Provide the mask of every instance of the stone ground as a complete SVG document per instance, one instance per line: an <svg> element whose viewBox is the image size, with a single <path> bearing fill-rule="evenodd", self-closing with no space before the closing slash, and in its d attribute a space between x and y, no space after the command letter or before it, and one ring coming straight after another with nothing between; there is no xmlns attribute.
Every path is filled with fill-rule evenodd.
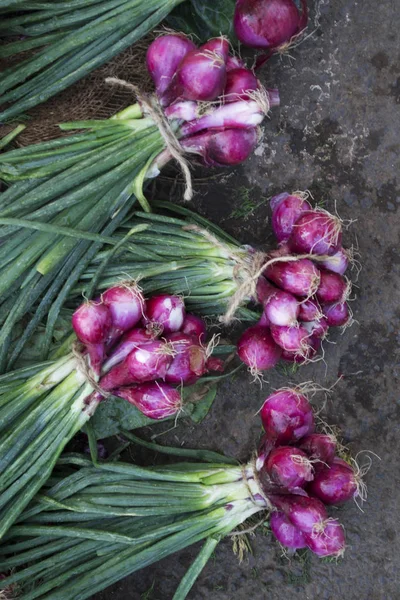
<svg viewBox="0 0 400 600"><path fill-rule="evenodd" d="M317 0L311 6L310 37L291 52L293 58L274 58L264 74L265 83L279 86L282 107L273 111L265 129L265 138L254 156L242 169L220 173L205 186L198 182L195 207L244 242L266 248L272 244L267 198L283 190L309 189L317 202L322 200L330 211L336 207L342 218L354 221L344 236L345 245L358 245L363 267L355 288L354 315L357 322L343 334L332 334L333 344L326 344L325 364L321 362L304 367L291 378L296 382L313 380L328 388L341 376L322 412L327 421L340 427L353 454L366 449L378 454L366 478L369 499L362 513L353 503L341 509L339 516L345 526L348 546L344 559L337 563L324 563L313 557L288 561L270 537L259 533L251 540L253 551L240 565L233 553L229 539L221 543L188 596L189 600L265 600L305 600L398 600L400 594L397 558L400 554L397 506L399 479L397 462L399 449L400 310L398 303L400 280L399 228L400 195L396 179L399 148L400 59L396 45L396 0L334 0ZM246 460L256 445L260 432L259 420L254 415L271 388L287 384L288 376L275 370L261 391L245 374L221 386L213 408L201 425L195 427L181 424L170 434L161 438L166 443L209 448ZM172 556L93 597L97 600L170 600L181 578L200 547L196 547ZM322 406L323 398L315 398L316 406Z"/></svg>

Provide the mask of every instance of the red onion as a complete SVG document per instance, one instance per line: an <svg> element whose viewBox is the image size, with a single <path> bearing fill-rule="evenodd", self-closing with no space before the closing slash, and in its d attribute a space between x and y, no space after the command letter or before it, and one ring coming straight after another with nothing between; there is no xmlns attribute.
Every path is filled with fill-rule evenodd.
<svg viewBox="0 0 400 600"><path fill-rule="evenodd" d="M244 129L230 129L229 128L216 131L212 130L185 138L181 142L182 147L190 152L200 154L207 166L233 166L244 162L254 150L258 142L258 132L256 128Z"/></svg>
<svg viewBox="0 0 400 600"><path fill-rule="evenodd" d="M297 322L297 318L299 315L300 308L298 300L291 294L281 290L276 290L264 304L264 311L271 324L279 326L294 326Z"/></svg>
<svg viewBox="0 0 400 600"><path fill-rule="evenodd" d="M273 534L282 545L293 550L301 549L306 547L306 542L303 533L292 524L283 512L277 511L271 512L269 523Z"/></svg>
<svg viewBox="0 0 400 600"><path fill-rule="evenodd" d="M186 314L180 332L193 336L196 340L205 342L206 337L206 333L207 333L205 321L200 317L196 315L190 314Z"/></svg>
<svg viewBox="0 0 400 600"><path fill-rule="evenodd" d="M279 242L285 242L289 240L295 223L302 213L312 208L308 201L300 196L292 195L285 193L281 193L271 199L270 203L272 211L272 226L275 236Z"/></svg>
<svg viewBox="0 0 400 600"><path fill-rule="evenodd" d="M176 332L166 336L166 340L173 348L176 353L165 375L166 383L190 385L194 384L206 371L206 360L207 362L206 350L191 335L180 332Z"/></svg>
<svg viewBox="0 0 400 600"><path fill-rule="evenodd" d="M258 322L257 323L258 326L264 327L268 327L270 326L270 322L267 316L266 316L265 312L263 312Z"/></svg>
<svg viewBox="0 0 400 600"><path fill-rule="evenodd" d="M308 259L299 259L295 261L279 261L268 266L265 273L266 277L282 289L297 296L309 297L313 295L318 288L320 281L320 273L317 267Z"/></svg>
<svg viewBox="0 0 400 600"><path fill-rule="evenodd" d="M320 272L320 283L316 293L317 298L322 304L333 303L337 302L342 303L348 298L350 291L350 282L340 275L339 274L321 269Z"/></svg>
<svg viewBox="0 0 400 600"><path fill-rule="evenodd" d="M319 320L308 322L303 323L303 327L309 332L309 337L315 337L323 339L326 337L329 327L329 326L325 317L321 317Z"/></svg>
<svg viewBox="0 0 400 600"><path fill-rule="evenodd" d="M209 40L199 48L200 51L207 52L212 52L216 54L226 63L228 59L230 47L229 42L225 37L221 36L219 37L213 38Z"/></svg>
<svg viewBox="0 0 400 600"><path fill-rule="evenodd" d="M206 368L207 372L210 371L216 371L223 372L225 368L225 363L223 360L216 357L211 357L207 360L206 364Z"/></svg>
<svg viewBox="0 0 400 600"><path fill-rule="evenodd" d="M183 300L179 296L163 295L155 296L146 301L146 309L147 323L151 323L154 326L159 327L162 332L166 334L179 331L183 324L185 316L185 308Z"/></svg>
<svg viewBox="0 0 400 600"><path fill-rule="evenodd" d="M345 548L345 542L344 531L342 526L337 519L328 519L323 526L323 528L311 534L305 534L306 543L310 550L320 557L325 557L330 556L339 557L343 555Z"/></svg>
<svg viewBox="0 0 400 600"><path fill-rule="evenodd" d="M322 310L325 317L329 326L343 326L347 324L350 320L351 316L347 302L327 304L322 307Z"/></svg>
<svg viewBox="0 0 400 600"><path fill-rule="evenodd" d="M309 457L312 460L320 461L326 465L331 464L335 456L336 448L336 441L334 436L325 434L313 433L301 439L298 443L298 447L304 451Z"/></svg>
<svg viewBox="0 0 400 600"><path fill-rule="evenodd" d="M321 339L314 336L310 336L307 340L307 346L303 348L302 353L284 350L282 350L282 354L281 358L285 361L298 364L302 364L306 363L312 359L317 353L321 346Z"/></svg>
<svg viewBox="0 0 400 600"><path fill-rule="evenodd" d="M86 346L90 359L91 367L96 374L99 374L105 353L105 343L108 338L112 324L112 319L111 314L107 306L100 302L90 301L82 304L74 313L72 317L72 326L79 340Z"/></svg>
<svg viewBox="0 0 400 600"><path fill-rule="evenodd" d="M135 348L153 340L157 337L150 329L138 328L126 333L119 344L112 352L110 356L104 365L104 369L108 371L112 367L120 362Z"/></svg>
<svg viewBox="0 0 400 600"><path fill-rule="evenodd" d="M235 69L241 68L245 68L245 64L243 60L236 56L228 56L228 58L226 62L226 66L227 72L228 72Z"/></svg>
<svg viewBox="0 0 400 600"><path fill-rule="evenodd" d="M256 325L247 329L240 338L237 346L239 358L249 367L252 374L257 375L260 371L269 369L274 367L279 360L281 353L281 349L275 343L272 338L268 328Z"/></svg>
<svg viewBox="0 0 400 600"><path fill-rule="evenodd" d="M185 100L175 102L171 105L167 107L164 111L165 116L170 119L177 119L187 121L191 121L198 118L198 106L197 102Z"/></svg>
<svg viewBox="0 0 400 600"><path fill-rule="evenodd" d="M195 44L188 38L181 34L176 34L172 35L168 34L157 38L151 43L147 51L146 58L147 68L152 78L156 88L157 94L160 95L167 89L175 73L178 66L186 54L196 48Z"/></svg>
<svg viewBox="0 0 400 600"><path fill-rule="evenodd" d="M289 245L293 252L303 254L332 255L336 253L340 247L342 236L342 229L340 220L335 216L321 209L315 209L303 213L297 220L295 224L289 241Z"/></svg>
<svg viewBox="0 0 400 600"><path fill-rule="evenodd" d="M183 124L180 129L182 137L189 136L206 129L225 128L232 128L241 129L254 128L262 122L270 105L259 99L254 100L241 100L220 106L201 117L196 120Z"/></svg>
<svg viewBox="0 0 400 600"><path fill-rule="evenodd" d="M252 71L246 68L238 68L229 71L227 74L226 83L224 91L224 98L225 102L237 101L238 99L245 100L249 98L249 92L259 89L259 81Z"/></svg>
<svg viewBox="0 0 400 600"><path fill-rule="evenodd" d="M345 463L345 467L342 463L345 461L337 462L335 459L332 464L323 468L317 473L314 481L310 484L309 491L312 495L318 498L328 505L334 505L343 503L358 496L358 483L354 471L351 466Z"/></svg>
<svg viewBox="0 0 400 600"><path fill-rule="evenodd" d="M179 391L164 383L156 382L151 382L128 388L122 388L114 390L113 394L126 400L138 408L143 414L149 418L157 420L172 416L178 413L182 405L182 400Z"/></svg>
<svg viewBox="0 0 400 600"><path fill-rule="evenodd" d="M264 276L260 276L257 281L256 288L256 294L257 298L256 299L260 304L264 305L273 294L277 291L276 287L270 284Z"/></svg>
<svg viewBox="0 0 400 600"><path fill-rule="evenodd" d="M289 327L287 326L281 326L271 325L271 335L276 344L286 351L300 354L300 356L306 356L309 349L309 339L310 335L306 328L301 325Z"/></svg>
<svg viewBox="0 0 400 600"><path fill-rule="evenodd" d="M313 480L313 469L310 461L305 453L301 450L288 446L280 446L270 452L265 464L265 468L273 482L280 486L289 490L298 487L302 487L308 482Z"/></svg>
<svg viewBox="0 0 400 600"><path fill-rule="evenodd" d="M315 498L296 495L270 495L269 498L274 505L287 516L291 523L301 531L307 534L316 534L324 528L327 517L327 512L322 502Z"/></svg>
<svg viewBox="0 0 400 600"><path fill-rule="evenodd" d="M180 63L169 86L161 96L160 100L161 106L167 106L178 98L196 101L209 101L217 99L223 92L226 81L226 72L225 61L217 52L205 49L201 47L188 52Z"/></svg>
<svg viewBox="0 0 400 600"><path fill-rule="evenodd" d="M273 393L265 400L260 412L262 423L268 439L279 445L284 445L290 443L294 443L305 436L311 434L314 430L314 418L312 408L306 397L297 390L284 388Z"/></svg>
<svg viewBox="0 0 400 600"><path fill-rule="evenodd" d="M313 321L317 321L321 318L323 314L320 306L317 300L310 298L300 303L299 318L300 321L309 322Z"/></svg>
<svg viewBox="0 0 400 600"><path fill-rule="evenodd" d="M142 318L144 309L144 299L140 291L135 284L127 284L115 286L106 290L101 297L103 302L109 309L112 319L112 330L109 337L112 340L119 338L121 334L133 328Z"/></svg>
<svg viewBox="0 0 400 600"><path fill-rule="evenodd" d="M100 385L104 390L109 391L121 386L149 381L154 381L157 379L165 379L167 371L172 362L174 353L171 345L161 340L154 340L134 348L128 355L123 362L115 366L105 375L100 379Z"/></svg>
<svg viewBox="0 0 400 600"><path fill-rule="evenodd" d="M305 27L308 19L306 1L302 2L303 13L300 14L293 0L237 0L234 17L234 26L236 35L243 44L252 48L267 49L276 49L287 43Z"/></svg>
<svg viewBox="0 0 400 600"><path fill-rule="evenodd" d="M324 261L319 261L319 265L330 271L343 275L347 269L349 264L349 253L344 249L341 246L334 254L328 257Z"/></svg>

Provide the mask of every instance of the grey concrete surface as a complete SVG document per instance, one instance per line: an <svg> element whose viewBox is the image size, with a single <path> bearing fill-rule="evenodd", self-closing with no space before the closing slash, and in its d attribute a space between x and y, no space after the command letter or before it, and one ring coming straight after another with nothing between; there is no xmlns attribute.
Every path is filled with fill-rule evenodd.
<svg viewBox="0 0 400 600"><path fill-rule="evenodd" d="M315 33L291 52L292 57L274 58L262 74L265 83L279 85L282 107L273 111L265 129L265 138L252 159L235 172L221 172L207 187L199 184L194 207L245 242L267 248L272 245L267 198L283 190L307 189L331 211L336 207L342 218L354 221L344 235L344 245L358 244L362 266L352 306L357 323L343 334L333 333L325 347L325 365L321 362L304 367L293 376L291 381L313 380L328 388L341 376L322 412L327 421L340 427L353 454L366 449L378 455L366 477L368 500L362 513L352 502L337 513L345 527L348 547L344 559L337 564L324 562L312 557L304 561L286 559L270 536L259 533L252 539L253 552L240 565L227 539L221 543L189 595L189 600L285 600L396 600L400 598L399 577L399 414L400 268L399 229L400 194L396 177L399 157L400 59L398 45L398 2L392 1L317 0L312 4L309 31ZM221 387L211 412L199 427L181 424L162 441L217 450L246 460L258 440L261 425L254 415L271 388L287 384L289 378L277 370L267 376L269 381L261 390L244 374ZM171 600L179 581L195 555L196 547L171 557L123 581L94 598L98 600ZM243 203L258 205L250 215L237 214ZM321 409L323 398L315 397L315 405Z"/></svg>

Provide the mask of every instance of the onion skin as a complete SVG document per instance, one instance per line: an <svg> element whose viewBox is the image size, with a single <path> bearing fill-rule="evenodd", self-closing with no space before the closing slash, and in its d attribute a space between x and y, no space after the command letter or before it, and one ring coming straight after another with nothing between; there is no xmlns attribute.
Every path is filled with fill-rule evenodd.
<svg viewBox="0 0 400 600"><path fill-rule="evenodd" d="M243 60L236 56L228 56L228 58L226 61L226 68L227 72L228 72L235 69L241 68L245 68L245 64Z"/></svg>
<svg viewBox="0 0 400 600"><path fill-rule="evenodd" d="M299 320L305 322L311 322L320 319L323 313L321 308L317 300L310 298L300 303L299 312Z"/></svg>
<svg viewBox="0 0 400 600"><path fill-rule="evenodd" d="M298 33L301 21L300 15L295 4L292 0L237 0L234 16L234 27L236 35L243 44L250 47L260 49L275 49L290 41L293 36Z"/></svg>
<svg viewBox="0 0 400 600"><path fill-rule="evenodd" d="M342 504L356 497L358 488L354 472L350 465L345 466L335 461L327 467L320 469L316 476L314 481L310 485L308 490L310 494L318 498L327 505L337 505Z"/></svg>
<svg viewBox="0 0 400 600"><path fill-rule="evenodd" d="M305 396L295 390L285 389L281 389L270 395L265 401L260 411L260 415L267 438L278 445L283 445L294 443L305 436L313 433L315 426L312 408L309 402Z"/></svg>
<svg viewBox="0 0 400 600"><path fill-rule="evenodd" d="M225 128L227 129L212 130L190 136L180 141L184 149L193 153L199 154L203 159L205 165L211 167L217 167L234 166L243 162L247 159L257 146L258 140L258 133L256 128L243 129Z"/></svg>
<svg viewBox="0 0 400 600"><path fill-rule="evenodd" d="M265 273L266 277L282 289L297 296L304 297L308 297L313 296L318 288L320 281L320 273L317 267L308 259L299 259L295 261L278 261L268 266Z"/></svg>
<svg viewBox="0 0 400 600"><path fill-rule="evenodd" d="M302 364L306 363L313 358L321 347L321 339L317 337L313 336L309 336L307 340L307 346L303 349L302 353L283 350L281 358L285 361L298 364Z"/></svg>
<svg viewBox="0 0 400 600"><path fill-rule="evenodd" d="M135 406L146 416L151 419L158 420L177 414L181 407L182 403L180 393L172 387L162 382L149 382L134 387L117 389L113 392L116 396L124 399Z"/></svg>
<svg viewBox="0 0 400 600"><path fill-rule="evenodd" d="M281 355L281 348L275 344L268 328L256 325L247 329L240 338L237 346L239 358L249 367L256 372L273 368L277 363Z"/></svg>
<svg viewBox="0 0 400 600"><path fill-rule="evenodd" d="M289 520L283 512L277 511L271 512L269 523L273 534L282 545L293 550L301 549L307 547L306 541L303 533L296 528Z"/></svg>
<svg viewBox="0 0 400 600"><path fill-rule="evenodd" d="M279 326L291 326L296 325L300 310L299 301L291 294L282 290L276 290L272 296L264 303L264 311L271 324Z"/></svg>
<svg viewBox="0 0 400 600"><path fill-rule="evenodd" d="M296 326L281 326L271 325L271 334L274 341L284 350L291 352L298 353L303 356L306 356L309 350L309 339L310 335L306 328L302 325Z"/></svg>
<svg viewBox="0 0 400 600"><path fill-rule="evenodd" d="M257 301L264 306L265 304L277 290L277 288L269 283L265 277L261 275L257 281L256 287L256 291Z"/></svg>
<svg viewBox="0 0 400 600"><path fill-rule="evenodd" d="M289 240L295 224L300 215L306 211L310 210L311 206L308 201L295 195L291 195L287 193L281 193L271 199L270 203L272 211L272 219L271 224L276 238L279 243L286 242Z"/></svg>
<svg viewBox="0 0 400 600"><path fill-rule="evenodd" d="M297 220L294 226L289 241L289 246L293 252L301 254L332 255L337 252L341 244L342 237L341 228L341 224L338 218L324 211L315 209L303 213Z"/></svg>
<svg viewBox="0 0 400 600"><path fill-rule="evenodd" d="M136 286L127 284L111 287L104 292L101 297L102 301L108 308L111 315L113 327L109 337L113 340L118 338L123 333L135 327L142 317L144 309L144 298Z"/></svg>
<svg viewBox="0 0 400 600"><path fill-rule="evenodd" d="M216 100L223 92L226 81L226 70L225 61L216 53L209 50L208 52L200 48L192 50L186 54L180 63L169 86L161 96L160 100L161 106L168 106L175 100L179 98L196 101L209 101Z"/></svg>
<svg viewBox="0 0 400 600"><path fill-rule="evenodd" d="M205 349L190 335L181 332L177 332L166 336L166 341L172 345L176 353L169 366L165 376L165 381L170 384L176 384L193 385L198 379L198 378L205 374L207 369L206 366L207 359Z"/></svg>
<svg viewBox="0 0 400 600"><path fill-rule="evenodd" d="M239 68L228 71L226 79L226 83L224 91L224 99L227 103L238 100L238 99L245 100L249 98L248 92L257 90L259 87L259 81L251 70L244 68Z"/></svg>
<svg viewBox="0 0 400 600"><path fill-rule="evenodd" d="M89 354L91 367L95 374L100 374L101 367L105 356L105 343L109 336L112 326L112 319L111 314L107 306L100 302L90 301L84 303L73 313L72 320L72 326L78 338L86 347Z"/></svg>
<svg viewBox="0 0 400 600"><path fill-rule="evenodd" d="M195 44L188 38L183 35L172 35L168 34L157 38L151 43L147 51L146 58L147 68L155 85L157 94L160 95L167 89L175 73L178 66L187 53L195 49Z"/></svg>
<svg viewBox="0 0 400 600"><path fill-rule="evenodd" d="M326 319L329 326L344 326L349 322L351 318L347 302L327 304L322 307L322 311Z"/></svg>
<svg viewBox="0 0 400 600"><path fill-rule="evenodd" d="M313 534L319 529L323 527L328 516L323 503L316 498L294 495L270 495L269 498L274 506L284 513L293 525L299 529L303 534Z"/></svg>
<svg viewBox="0 0 400 600"><path fill-rule="evenodd" d="M346 271L349 265L349 254L344 248L340 247L335 254L322 261L319 261L319 265L330 271L343 275Z"/></svg>
<svg viewBox="0 0 400 600"><path fill-rule="evenodd" d="M118 345L112 352L106 363L108 369L109 369L126 358L126 357L133 349L146 343L154 340L156 336L149 330L142 328L136 328L126 333Z"/></svg>
<svg viewBox="0 0 400 600"><path fill-rule="evenodd" d="M100 387L107 391L133 383L142 383L159 379L165 379L167 371L172 362L173 358L170 349L164 340L154 340L134 348L128 355L123 362L115 366L105 375L100 379Z"/></svg>
<svg viewBox="0 0 400 600"><path fill-rule="evenodd" d="M179 296L163 295L158 295L147 300L145 310L148 322L154 323L162 328L162 332L166 334L179 331L183 324L185 316L185 309L183 300Z"/></svg>
<svg viewBox="0 0 400 600"><path fill-rule="evenodd" d="M230 46L228 41L224 36L213 38L209 40L198 49L201 51L207 51L216 53L224 62L226 65L227 59L228 61Z"/></svg>
<svg viewBox="0 0 400 600"><path fill-rule="evenodd" d="M181 328L180 330L181 332L192 336L199 341L205 341L207 332L206 325L205 321L202 318L192 314L186 314Z"/></svg>
<svg viewBox="0 0 400 600"><path fill-rule="evenodd" d="M324 339L328 333L329 327L328 323L325 317L322 317L318 320L304 323L304 327L309 333L309 337L318 337L316 338Z"/></svg>
<svg viewBox="0 0 400 600"><path fill-rule="evenodd" d="M345 278L338 274L320 269L320 283L316 293L316 297L321 304L342 303L346 300L349 294L349 283Z"/></svg>
<svg viewBox="0 0 400 600"><path fill-rule="evenodd" d="M271 451L265 464L265 468L272 481L278 485L289 490L299 487L304 487L305 484L313 479L313 468L306 454L301 450L288 446L281 446Z"/></svg>
<svg viewBox="0 0 400 600"><path fill-rule="evenodd" d="M301 439L298 443L298 447L308 455L310 459L320 461L326 465L330 465L334 460L336 449L336 442L333 436L325 434L313 433ZM317 463L315 467L319 466Z"/></svg>
<svg viewBox="0 0 400 600"><path fill-rule="evenodd" d="M344 531L342 526L337 519L329 519L324 525L323 530L313 534L305 534L305 540L308 547L311 551L321 558L330 556L339 557L343 555L345 548L345 540Z"/></svg>

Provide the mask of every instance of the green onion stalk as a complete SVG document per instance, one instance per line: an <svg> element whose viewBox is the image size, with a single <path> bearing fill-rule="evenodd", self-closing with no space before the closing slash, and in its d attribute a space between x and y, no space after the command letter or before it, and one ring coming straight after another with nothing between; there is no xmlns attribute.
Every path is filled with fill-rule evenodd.
<svg viewBox="0 0 400 600"><path fill-rule="evenodd" d="M168 202L153 201L152 206L156 212L148 213L136 211L116 230L114 236L117 241L127 240L118 245L118 249L107 245L95 256L75 287L71 291L69 299L72 305L83 296L90 296L93 292L93 281L98 290L106 289L121 271L127 278L137 280L146 294L163 293L183 294L187 308L194 313L217 319L226 313L233 297L248 280L254 269L255 261L261 254L249 245L242 245L219 227L185 207ZM246 308L246 304L255 298L245 294L235 314L242 320L253 321L260 317L257 313ZM131 241L127 237L131 229L135 231L144 226L145 230L138 231Z"/></svg>
<svg viewBox="0 0 400 600"><path fill-rule="evenodd" d="M0 103L4 108L0 112L0 121L8 120L47 100L87 75L139 40L157 26L182 0L95 0L82 0L27 2L12 0L0 0L0 37L14 39L0 48L0 59L21 54L20 61L2 72L0 76ZM34 54L27 58L25 52L35 50Z"/></svg>
<svg viewBox="0 0 400 600"><path fill-rule="evenodd" d="M224 457L220 463L181 463L158 467L145 468L119 462L107 462L90 466L90 460L65 456L62 462L76 461L83 466L64 478L55 470L51 487L45 488L27 508L6 535L0 550L2 571L13 570L11 574L0 582L0 588L17 589L20 600L83 600L139 570L171 554L202 540L204 544L198 556L180 583L173 600L184 599L221 538L229 534L247 519L270 508L270 504L263 490L252 462L242 466L234 465Z"/></svg>
<svg viewBox="0 0 400 600"><path fill-rule="evenodd" d="M50 476L56 462L65 446L93 415L101 402L107 402L109 396L96 384L99 378L92 372L88 358L73 344L71 352L72 335L55 354L61 357L51 361L27 365L0 377L0 539ZM181 404L173 411L165 411L165 417L176 418L190 414L193 403L208 402L207 392L222 379L231 375L232 369L229 373L201 377L194 386L186 386L181 393ZM224 347L215 348L215 354L223 355ZM226 353L232 353L232 346L225 346ZM154 419L146 418L145 423L154 423ZM107 373L107 368L103 368L102 374Z"/></svg>

